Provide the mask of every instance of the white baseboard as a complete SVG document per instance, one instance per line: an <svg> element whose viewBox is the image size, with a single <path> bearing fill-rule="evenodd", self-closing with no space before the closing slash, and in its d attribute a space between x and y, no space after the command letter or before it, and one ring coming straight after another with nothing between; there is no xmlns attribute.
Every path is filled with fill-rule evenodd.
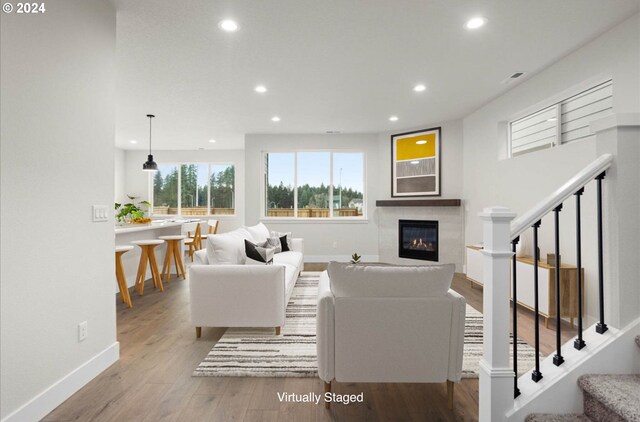
<svg viewBox="0 0 640 422"><path fill-rule="evenodd" d="M119 359L119 342L115 342L110 346L105 349L49 387L44 391L4 418L1 422L14 422L37 421L44 417L90 381L114 363Z"/></svg>
<svg viewBox="0 0 640 422"><path fill-rule="evenodd" d="M333 261L344 262L350 262L351 258L351 255L304 255L304 262L315 263L321 263ZM363 255L361 259L362 262L379 262L379 255Z"/></svg>

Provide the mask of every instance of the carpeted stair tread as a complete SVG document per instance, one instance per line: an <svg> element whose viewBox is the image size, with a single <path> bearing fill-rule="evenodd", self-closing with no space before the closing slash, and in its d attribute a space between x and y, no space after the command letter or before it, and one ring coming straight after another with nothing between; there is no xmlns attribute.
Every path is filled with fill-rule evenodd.
<svg viewBox="0 0 640 422"><path fill-rule="evenodd" d="M539 413L535 414L530 414L525 418L525 422L591 422L591 419L582 414L546 414Z"/></svg>
<svg viewBox="0 0 640 422"><path fill-rule="evenodd" d="M630 398L640 397L640 374L633 375L583 375L578 378L578 384L584 391L588 395L602 404L602 406L622 419L629 421L640 421L640 400ZM592 416L585 410L586 414Z"/></svg>

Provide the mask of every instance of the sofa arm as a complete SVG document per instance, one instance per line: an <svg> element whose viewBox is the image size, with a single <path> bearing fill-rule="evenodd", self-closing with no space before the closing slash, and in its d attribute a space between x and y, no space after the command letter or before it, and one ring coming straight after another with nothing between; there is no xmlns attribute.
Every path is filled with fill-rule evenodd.
<svg viewBox="0 0 640 422"><path fill-rule="evenodd" d="M285 324L285 267L278 265L192 265L189 272L191 319L194 326L215 327L279 327Z"/></svg>
<svg viewBox="0 0 640 422"><path fill-rule="evenodd" d="M449 365L447 379L457 383L461 380L462 370L462 365L464 346L465 320L466 316L466 302L465 298L451 289L447 292L447 297L451 299L452 303L452 312L449 361Z"/></svg>
<svg viewBox="0 0 640 422"><path fill-rule="evenodd" d="M331 382L335 377L335 314L334 297L330 287L330 280L326 271L321 274L318 289L316 332L318 371L319 378L326 382Z"/></svg>
<svg viewBox="0 0 640 422"><path fill-rule="evenodd" d="M293 251L302 253L304 256L304 239L302 238L292 238L290 239L291 245L291 250Z"/></svg>

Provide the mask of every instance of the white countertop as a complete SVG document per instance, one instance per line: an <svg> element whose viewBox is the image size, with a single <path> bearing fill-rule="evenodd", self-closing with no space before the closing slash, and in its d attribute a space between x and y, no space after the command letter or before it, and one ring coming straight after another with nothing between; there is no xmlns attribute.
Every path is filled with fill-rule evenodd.
<svg viewBox="0 0 640 422"><path fill-rule="evenodd" d="M180 226L187 221L179 222L171 222L155 221L148 224L128 224L124 226L115 226L115 235L120 234L151 230L161 229Z"/></svg>

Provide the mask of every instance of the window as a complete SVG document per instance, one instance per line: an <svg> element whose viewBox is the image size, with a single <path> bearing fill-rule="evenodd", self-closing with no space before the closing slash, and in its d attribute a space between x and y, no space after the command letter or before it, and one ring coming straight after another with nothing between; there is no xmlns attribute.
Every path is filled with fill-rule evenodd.
<svg viewBox="0 0 640 422"><path fill-rule="evenodd" d="M364 153L356 152L303 151L305 152L275 153L265 153L263 182L264 194L264 217L285 217L302 219L363 217L365 213L364 198Z"/></svg>
<svg viewBox="0 0 640 422"><path fill-rule="evenodd" d="M196 163L166 164L158 164L158 171L153 174L152 195L153 215L172 215L195 216L230 214L234 214L235 176L234 166L230 164Z"/></svg>
<svg viewBox="0 0 640 422"><path fill-rule="evenodd" d="M564 99L552 105L509 123L510 156L515 156L525 153L553 147L562 143L566 143L586 138L593 135L589 127L592 121L611 114L613 101L612 80L604 82L591 87L577 94Z"/></svg>

